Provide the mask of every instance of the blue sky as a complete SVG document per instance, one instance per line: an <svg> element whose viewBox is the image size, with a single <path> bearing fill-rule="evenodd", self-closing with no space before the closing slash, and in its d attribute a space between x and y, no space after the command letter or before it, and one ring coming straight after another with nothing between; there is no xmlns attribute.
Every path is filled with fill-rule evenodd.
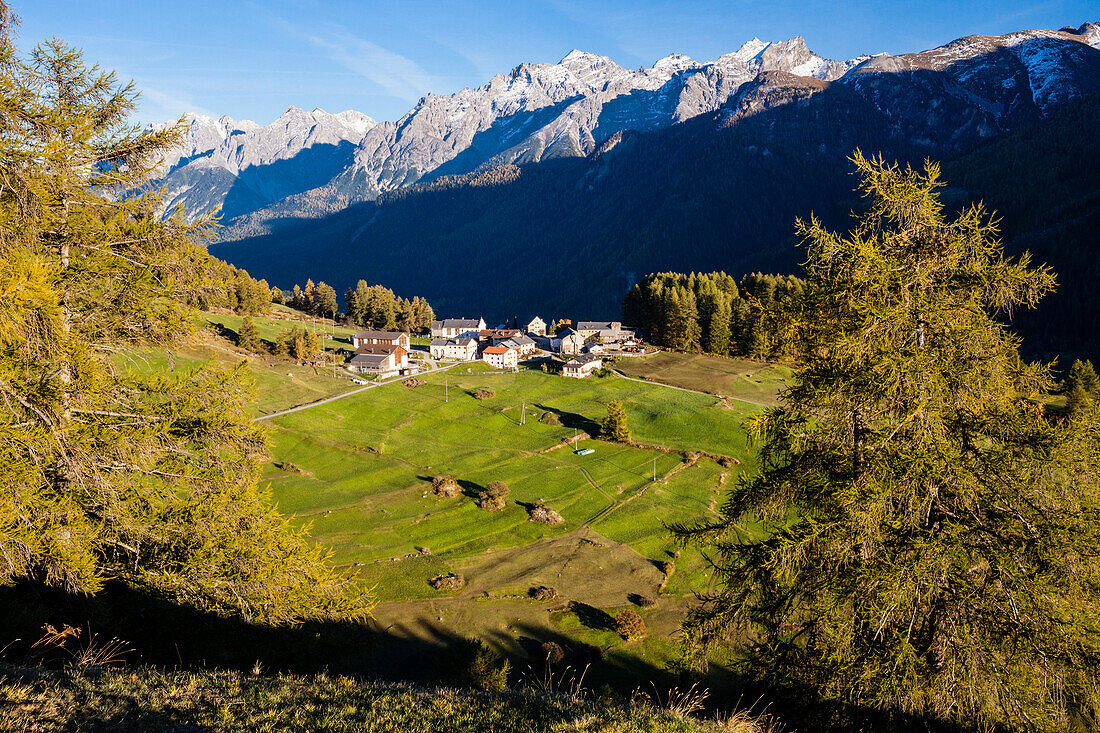
<svg viewBox="0 0 1100 733"><path fill-rule="evenodd" d="M9 0L22 21L19 45L25 48L53 35L85 50L86 57L135 81L143 93L140 121L161 121L191 111L270 123L289 105L338 111L354 108L380 120L397 119L427 92L447 94L466 86L476 86L524 61L556 62L574 47L602 54L627 67L645 66L675 51L705 62L736 49L753 36L776 41L802 34L812 50L826 57L846 59L863 53L920 51L972 33L997 34L1025 28L1057 28L1100 19L1095 1L1055 0L1032 2L857 0L809 3L780 0L680 0L671 2L574 0L509 0L486 2L455 0L394 0L390 2L295 0L67 0Z"/></svg>

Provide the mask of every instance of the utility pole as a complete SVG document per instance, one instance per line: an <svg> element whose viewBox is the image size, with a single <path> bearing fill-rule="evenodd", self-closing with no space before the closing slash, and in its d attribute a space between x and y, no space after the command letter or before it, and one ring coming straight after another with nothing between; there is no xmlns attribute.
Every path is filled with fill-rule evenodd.
<svg viewBox="0 0 1100 733"><path fill-rule="evenodd" d="M525 401L523 401L521 409L520 424L521 426L525 425Z"/></svg>
<svg viewBox="0 0 1100 733"><path fill-rule="evenodd" d="M449 378L445 376L445 402L449 402Z"/></svg>
<svg viewBox="0 0 1100 733"><path fill-rule="evenodd" d="M654 456L653 461L653 482L655 483L656 479L655 466L656 460L656 456Z"/></svg>

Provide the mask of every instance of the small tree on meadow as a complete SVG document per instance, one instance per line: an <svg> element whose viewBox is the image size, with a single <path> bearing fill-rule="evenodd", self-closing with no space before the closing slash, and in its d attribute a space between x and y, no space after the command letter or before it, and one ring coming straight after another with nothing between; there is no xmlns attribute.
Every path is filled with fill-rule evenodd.
<svg viewBox="0 0 1100 733"><path fill-rule="evenodd" d="M625 410L621 401L617 400L607 403L607 415L601 424L600 437L608 441L624 443L629 443L631 439L631 434L628 428Z"/></svg>
<svg viewBox="0 0 1100 733"><path fill-rule="evenodd" d="M264 351L264 343L260 336L259 330L251 316L245 316L242 321L237 337L237 346L242 349L255 353L259 353Z"/></svg>

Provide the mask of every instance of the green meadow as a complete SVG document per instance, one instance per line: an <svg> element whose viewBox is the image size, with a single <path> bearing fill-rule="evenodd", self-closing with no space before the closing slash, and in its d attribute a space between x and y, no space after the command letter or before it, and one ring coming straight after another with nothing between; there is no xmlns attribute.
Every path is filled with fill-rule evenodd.
<svg viewBox="0 0 1100 733"><path fill-rule="evenodd" d="M718 395L770 405L778 404L778 393L788 385L792 374L791 367L735 357L722 357L704 354L688 354L662 351L651 356L620 359L615 368L627 375Z"/></svg>
<svg viewBox="0 0 1100 733"><path fill-rule="evenodd" d="M709 587L709 569L697 548L676 548L666 525L709 518L726 488L754 464L741 423L761 406L728 398L733 391L755 401L770 402L787 375L781 367L662 353L643 360L621 360L618 366L647 380L632 381L613 374L576 381L532 369L506 374L476 363L425 375L425 385L409 389L399 381L268 421L270 460L263 475L280 510L311 526L312 535L378 599L374 621L396 640L406 637L421 641L439 632L479 637L519 654L523 638L545 638L600 646L609 662L625 670L641 662L663 666L679 653L675 634L694 596ZM231 345L241 317L202 313L199 331L189 344L175 349L138 349L116 358L119 367L145 373L191 369L210 359L227 364L246 362L256 384L258 417L353 390L348 379L323 368L303 367L278 357L244 354ZM610 400L623 401L634 445L614 444L594 438ZM622 643L610 627L610 617L626 606L638 608L651 632L642 643ZM493 481L504 481L511 489L505 510L492 512L477 507L476 494ZM455 477L462 488L458 496L444 499L431 492L431 478L445 473ZM562 525L528 522L528 510L540 501L563 516ZM465 588L439 592L428 583L431 577L453 572L465 575ZM560 596L551 603L538 603L527 596L537 586L554 587ZM262 337L270 340L288 321L257 318ZM662 383L709 387L723 396L670 389ZM656 563L672 560L676 569L668 578ZM491 389L495 397L476 399L478 389ZM577 446L595 450L590 455L576 455ZM351 329L337 329L337 338L347 338ZM725 382L706 376L723 370Z"/></svg>
<svg viewBox="0 0 1100 733"><path fill-rule="evenodd" d="M650 640L626 649L627 656L671 657L675 643L666 638L675 632L693 592L708 588L708 570L698 550L676 548L665 525L710 517L724 488L752 463L741 422L760 407L610 376L575 381L532 369L506 374L475 364L425 376L427 385L410 389L399 382L271 420L271 462L265 474L279 509L311 524L315 540L333 549L335 562L353 569L381 602L374 616L397 634L419 635L428 621L456 633L481 636L508 648L534 628L599 645L616 646L607 618L642 597L658 600L657 606L640 611L651 628ZM609 400L623 400L636 446L593 440ZM492 512L477 507L476 493L493 481L503 481L512 489L505 510ZM528 508L541 501L561 514L565 523L553 526L528 522ZM455 498L439 498L430 489L432 476L454 475L463 489ZM460 591L437 591L427 581L448 571L462 573L468 582ZM561 594L554 610L526 598L530 588L552 586ZM588 616L563 609L567 600L595 610ZM674 561L676 571L666 580L656 561ZM576 435L592 455L577 455L571 442ZM473 392L491 388L496 396L478 400Z"/></svg>

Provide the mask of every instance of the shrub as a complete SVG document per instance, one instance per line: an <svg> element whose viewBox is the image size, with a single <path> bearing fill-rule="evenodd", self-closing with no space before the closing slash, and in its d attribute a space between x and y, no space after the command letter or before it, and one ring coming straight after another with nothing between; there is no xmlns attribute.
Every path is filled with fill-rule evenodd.
<svg viewBox="0 0 1100 733"><path fill-rule="evenodd" d="M474 390L473 395L476 399L483 400L492 398L496 396L495 390L488 388L478 388Z"/></svg>
<svg viewBox="0 0 1100 733"><path fill-rule="evenodd" d="M646 634L646 629L644 621L638 613L632 609L624 609L615 617L614 621L615 631L624 639L631 641L640 640L644 638Z"/></svg>
<svg viewBox="0 0 1100 733"><path fill-rule="evenodd" d="M460 642L455 649L456 677L460 683L477 689L492 691L504 691L508 689L508 678L511 666L510 661L501 656L479 639L467 639Z"/></svg>
<svg viewBox="0 0 1100 733"><path fill-rule="evenodd" d="M509 487L503 481L493 481L487 485L485 489L478 494L478 506L489 511L495 511L504 509L506 505L506 498L510 493Z"/></svg>
<svg viewBox="0 0 1100 733"><path fill-rule="evenodd" d="M539 421L544 424L551 426L561 426L561 421L558 415L555 413L547 411L539 418Z"/></svg>
<svg viewBox="0 0 1100 733"><path fill-rule="evenodd" d="M557 590L554 587L540 586L539 587L530 589L529 595L537 601L548 601L553 600L559 597Z"/></svg>
<svg viewBox="0 0 1100 733"><path fill-rule="evenodd" d="M543 659L549 664L557 664L563 661L565 657L565 651L558 643L551 641L541 643L540 649Z"/></svg>
<svg viewBox="0 0 1100 733"><path fill-rule="evenodd" d="M630 602L641 608L646 609L657 607L657 600L651 597L640 594L633 593L628 596Z"/></svg>
<svg viewBox="0 0 1100 733"><path fill-rule="evenodd" d="M671 560L665 560L661 561L656 561L656 567L665 574L667 578L672 576L675 570L675 563Z"/></svg>
<svg viewBox="0 0 1100 733"><path fill-rule="evenodd" d="M434 577L429 582L432 587L437 590L458 590L464 587L466 582L463 574L451 573Z"/></svg>
<svg viewBox="0 0 1100 733"><path fill-rule="evenodd" d="M414 388L422 386L426 384L425 380L417 378L410 378L403 381L403 386L410 388Z"/></svg>
<svg viewBox="0 0 1100 733"><path fill-rule="evenodd" d="M554 525L560 524L564 522L563 517L557 512L547 507L540 502L533 507L529 512L529 521L539 523Z"/></svg>
<svg viewBox="0 0 1100 733"><path fill-rule="evenodd" d="M433 478L432 483L432 490L438 496L446 498L451 498L457 496L459 489L457 481L451 476L441 475Z"/></svg>

